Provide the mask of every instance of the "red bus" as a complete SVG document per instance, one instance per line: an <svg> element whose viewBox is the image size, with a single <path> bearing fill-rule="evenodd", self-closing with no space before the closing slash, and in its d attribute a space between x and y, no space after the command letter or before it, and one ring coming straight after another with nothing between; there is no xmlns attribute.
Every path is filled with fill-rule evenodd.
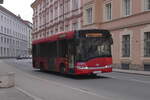
<svg viewBox="0 0 150 100"><path fill-rule="evenodd" d="M113 42L110 32L107 30L90 29L86 30L77 30L68 32L64 32L53 35L49 37L33 41L32 45L33 49L32 48L33 56L33 67L39 69L43 71L50 71L59 72L64 74L81 75L95 74L108 72L112 72L112 63L111 46Z"/></svg>

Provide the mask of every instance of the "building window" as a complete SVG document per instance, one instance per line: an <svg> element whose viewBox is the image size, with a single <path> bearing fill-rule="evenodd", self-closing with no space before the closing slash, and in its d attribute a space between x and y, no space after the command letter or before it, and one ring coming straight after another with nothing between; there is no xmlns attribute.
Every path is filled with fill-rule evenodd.
<svg viewBox="0 0 150 100"><path fill-rule="evenodd" d="M3 34L3 26L1 26L1 31Z"/></svg>
<svg viewBox="0 0 150 100"><path fill-rule="evenodd" d="M72 30L77 30L78 28L78 23L73 23L72 26Z"/></svg>
<svg viewBox="0 0 150 100"><path fill-rule="evenodd" d="M150 0L144 0L144 10L150 10Z"/></svg>
<svg viewBox="0 0 150 100"><path fill-rule="evenodd" d="M112 18L112 5L113 4L109 3L105 5L105 9L106 13L105 11L106 17L105 15L106 20L111 20Z"/></svg>
<svg viewBox="0 0 150 100"><path fill-rule="evenodd" d="M6 56L6 48L4 48L4 56Z"/></svg>
<svg viewBox="0 0 150 100"><path fill-rule="evenodd" d="M144 71L150 71L150 63L146 64L144 64Z"/></svg>
<svg viewBox="0 0 150 100"><path fill-rule="evenodd" d="M145 32L144 35L144 57L150 57L150 32Z"/></svg>
<svg viewBox="0 0 150 100"><path fill-rule="evenodd" d="M66 13L70 11L70 1L66 1L65 4L64 9L65 14Z"/></svg>
<svg viewBox="0 0 150 100"><path fill-rule="evenodd" d="M53 27L51 30L51 36L53 33Z"/></svg>
<svg viewBox="0 0 150 100"><path fill-rule="evenodd" d="M87 20L87 24L92 24L92 8L88 8L87 10L86 8Z"/></svg>
<svg viewBox="0 0 150 100"><path fill-rule="evenodd" d="M130 65L129 63L122 63L121 65L122 69L124 69L128 70Z"/></svg>
<svg viewBox="0 0 150 100"><path fill-rule="evenodd" d="M3 48L1 46L0 48L1 55L2 57L3 52Z"/></svg>
<svg viewBox="0 0 150 100"><path fill-rule="evenodd" d="M55 18L59 17L58 16L58 7L55 7L55 11L54 15L55 13Z"/></svg>
<svg viewBox="0 0 150 100"><path fill-rule="evenodd" d="M4 38L4 43L6 43L6 40L8 39Z"/></svg>
<svg viewBox="0 0 150 100"><path fill-rule="evenodd" d="M69 31L69 25L65 25L65 31Z"/></svg>
<svg viewBox="0 0 150 100"><path fill-rule="evenodd" d="M124 16L127 16L131 14L131 0L123 0L123 12Z"/></svg>
<svg viewBox="0 0 150 100"><path fill-rule="evenodd" d="M3 15L1 15L1 19L3 22Z"/></svg>
<svg viewBox="0 0 150 100"><path fill-rule="evenodd" d="M3 37L1 37L1 43L3 43Z"/></svg>
<svg viewBox="0 0 150 100"><path fill-rule="evenodd" d="M59 16L63 15L64 8L65 7L61 4L59 8L59 12L60 10L59 15Z"/></svg>
<svg viewBox="0 0 150 100"><path fill-rule="evenodd" d="M4 33L6 33L6 28L4 26Z"/></svg>
<svg viewBox="0 0 150 100"><path fill-rule="evenodd" d="M53 20L53 9L51 9L50 16L50 20Z"/></svg>
<svg viewBox="0 0 150 100"><path fill-rule="evenodd" d="M78 9L79 4L79 0L72 0L72 10Z"/></svg>
<svg viewBox="0 0 150 100"><path fill-rule="evenodd" d="M122 56L125 57L130 57L130 35L123 35L122 40Z"/></svg>

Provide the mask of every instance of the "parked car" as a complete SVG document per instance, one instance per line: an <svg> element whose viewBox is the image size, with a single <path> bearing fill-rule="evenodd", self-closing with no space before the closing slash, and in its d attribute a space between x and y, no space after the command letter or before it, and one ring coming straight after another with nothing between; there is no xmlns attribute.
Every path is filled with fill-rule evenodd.
<svg viewBox="0 0 150 100"><path fill-rule="evenodd" d="M20 60L21 59L32 59L32 55L28 55L24 56L19 55L16 59Z"/></svg>
<svg viewBox="0 0 150 100"><path fill-rule="evenodd" d="M23 59L21 56L17 56L16 59L18 60Z"/></svg>

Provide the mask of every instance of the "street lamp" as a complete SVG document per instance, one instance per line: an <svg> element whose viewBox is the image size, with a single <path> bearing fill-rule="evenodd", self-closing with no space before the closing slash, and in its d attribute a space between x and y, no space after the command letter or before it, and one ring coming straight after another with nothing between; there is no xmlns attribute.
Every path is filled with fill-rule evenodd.
<svg viewBox="0 0 150 100"><path fill-rule="evenodd" d="M0 4L3 4L3 0L0 0Z"/></svg>

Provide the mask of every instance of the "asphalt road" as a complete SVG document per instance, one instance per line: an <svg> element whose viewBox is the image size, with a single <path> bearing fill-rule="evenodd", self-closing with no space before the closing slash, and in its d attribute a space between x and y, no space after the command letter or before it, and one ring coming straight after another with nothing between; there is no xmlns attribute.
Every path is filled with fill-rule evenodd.
<svg viewBox="0 0 150 100"><path fill-rule="evenodd" d="M6 63L12 66L13 66L13 70L15 70L17 74L16 77L17 85L18 89L19 89L32 96L38 100L150 100L150 76L138 75L134 74L116 73L118 72L107 73L103 74L99 77L83 76L81 77L63 76L56 73L46 72L48 73L41 72L32 68L31 61L29 60L17 60L13 59L15 60L5 60Z"/></svg>

